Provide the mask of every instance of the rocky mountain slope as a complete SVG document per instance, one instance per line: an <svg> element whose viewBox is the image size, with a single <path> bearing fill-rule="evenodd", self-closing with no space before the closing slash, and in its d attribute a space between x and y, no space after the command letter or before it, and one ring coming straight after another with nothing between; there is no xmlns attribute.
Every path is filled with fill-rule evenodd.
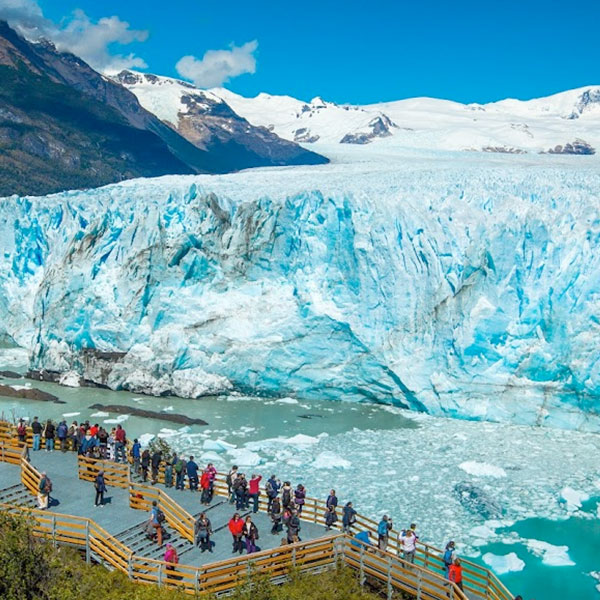
<svg viewBox="0 0 600 600"><path fill-rule="evenodd" d="M288 96L276 96L262 93L253 98L247 98L221 88L210 90L213 95L224 100L238 113L254 124L266 127L284 138L304 143L349 144L375 143L385 147L393 146L410 148L509 153L545 153L586 155L593 154L600 146L600 86L591 86L565 92L544 98L526 101L508 100L487 104L466 104L431 98L417 98L362 106L340 105L317 98L308 103Z"/></svg>
<svg viewBox="0 0 600 600"><path fill-rule="evenodd" d="M246 119L237 115L224 100L209 92L200 90L190 84L176 79L129 71L122 71L113 79L135 94L142 106L168 124L181 135L200 149L209 150L219 147L227 151L226 159L230 160L234 159L246 167L326 163L327 159L296 144L281 138L266 127L251 125Z"/></svg>

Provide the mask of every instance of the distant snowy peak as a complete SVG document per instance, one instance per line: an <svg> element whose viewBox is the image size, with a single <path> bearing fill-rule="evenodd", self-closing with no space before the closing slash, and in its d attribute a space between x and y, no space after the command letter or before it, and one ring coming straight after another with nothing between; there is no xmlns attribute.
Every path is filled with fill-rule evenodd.
<svg viewBox="0 0 600 600"><path fill-rule="evenodd" d="M222 88L211 90L213 94L228 103L235 112L244 117L252 124L265 127L282 137L302 144L321 143L366 144L375 142L413 148L480 151L520 154L529 153L556 153L569 154L593 154L600 143L600 87L592 86L568 91L543 98L525 101L509 99L487 104L467 104L431 98L416 98L362 106L340 105L318 97L306 102L287 96L279 96L262 93L253 98L247 98Z"/></svg>

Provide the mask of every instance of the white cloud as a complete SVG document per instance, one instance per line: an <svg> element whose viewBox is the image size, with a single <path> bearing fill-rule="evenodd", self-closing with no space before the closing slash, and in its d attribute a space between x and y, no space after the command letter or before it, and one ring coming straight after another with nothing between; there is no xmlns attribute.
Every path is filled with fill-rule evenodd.
<svg viewBox="0 0 600 600"><path fill-rule="evenodd" d="M256 70L256 60L254 53L258 46L258 42L253 40L239 47L232 45L230 50L208 50L200 60L193 56L184 56L176 63L176 70L183 78L191 80L196 86L207 88L220 86L232 78L246 73L253 74Z"/></svg>
<svg viewBox="0 0 600 600"><path fill-rule="evenodd" d="M132 67L143 68L147 66L143 59L132 54L113 54L108 50L111 44L126 45L136 41L144 41L149 36L147 31L131 29L130 24L116 16L100 18L95 24L82 10L77 10L59 26L50 20L44 17L41 9L35 0L0 0L0 18L5 20L29 40L36 40L43 37L52 41L59 50L72 52L83 59L94 68L104 72L113 72Z"/></svg>

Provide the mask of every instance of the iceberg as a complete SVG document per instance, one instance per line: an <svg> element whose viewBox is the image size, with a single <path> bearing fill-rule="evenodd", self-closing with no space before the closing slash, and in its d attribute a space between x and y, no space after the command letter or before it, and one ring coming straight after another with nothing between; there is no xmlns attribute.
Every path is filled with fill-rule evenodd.
<svg viewBox="0 0 600 600"><path fill-rule="evenodd" d="M488 552L482 556L482 559L496 574L501 575L510 572L518 572L524 569L526 563L518 557L514 551L505 555L497 555Z"/></svg>
<svg viewBox="0 0 600 600"><path fill-rule="evenodd" d="M580 163L549 156L466 157L449 154L395 157L311 168L262 169L221 176L192 176L134 180L92 190L67 192L42 198L12 197L0 200L0 338L29 350L30 368L77 375L115 390L195 398L215 394L251 394L273 399L373 401L437 415L599 431L598 398L600 391L600 210L596 201L600 175L594 156Z"/></svg>

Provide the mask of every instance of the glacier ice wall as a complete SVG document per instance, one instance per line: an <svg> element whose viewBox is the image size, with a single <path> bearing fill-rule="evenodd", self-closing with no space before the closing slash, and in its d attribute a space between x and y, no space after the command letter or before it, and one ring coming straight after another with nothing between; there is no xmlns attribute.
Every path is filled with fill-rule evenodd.
<svg viewBox="0 0 600 600"><path fill-rule="evenodd" d="M41 198L1 199L0 337L31 349L31 368L78 372L85 378L115 389L190 397L234 391L256 394L388 402L435 414L599 430L600 354L600 215L598 170L525 164L419 165L355 167L265 170L217 177L173 177L128 182L90 191L72 192Z"/></svg>

